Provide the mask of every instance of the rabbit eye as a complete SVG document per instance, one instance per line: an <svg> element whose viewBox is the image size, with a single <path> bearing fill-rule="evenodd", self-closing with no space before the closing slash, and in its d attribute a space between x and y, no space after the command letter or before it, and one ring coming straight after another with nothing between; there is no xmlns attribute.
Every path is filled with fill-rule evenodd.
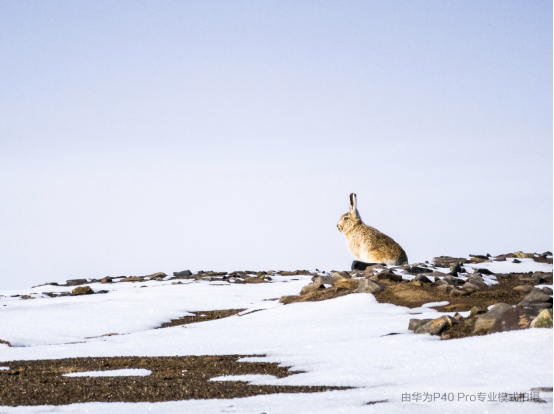
<svg viewBox="0 0 554 414"><path fill-rule="evenodd" d="M348 217L344 217L343 220L348 220Z"/></svg>

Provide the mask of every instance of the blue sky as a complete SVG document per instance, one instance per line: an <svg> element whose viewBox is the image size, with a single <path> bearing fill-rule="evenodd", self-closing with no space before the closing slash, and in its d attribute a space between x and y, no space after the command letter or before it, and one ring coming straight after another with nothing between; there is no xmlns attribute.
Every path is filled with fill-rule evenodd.
<svg viewBox="0 0 554 414"><path fill-rule="evenodd" d="M351 259L343 236L335 228L338 218L347 210L349 192L357 192L361 215L367 223L390 235L404 247L412 263L441 255L493 254L519 250L540 252L552 249L552 1L394 1L319 1L103 2L5 1L0 4L0 205L0 254L2 261L0 286L9 287L69 278L145 274L157 271L319 268L324 270L349 268Z"/></svg>

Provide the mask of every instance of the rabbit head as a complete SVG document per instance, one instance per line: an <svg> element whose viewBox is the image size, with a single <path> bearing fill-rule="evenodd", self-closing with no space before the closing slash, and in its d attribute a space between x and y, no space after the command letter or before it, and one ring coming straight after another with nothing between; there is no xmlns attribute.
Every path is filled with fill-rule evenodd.
<svg viewBox="0 0 554 414"><path fill-rule="evenodd" d="M352 193L350 196L350 211L342 216L341 217L337 225L338 231L345 233L357 225L362 224L362 220L356 206L357 206L356 194Z"/></svg>

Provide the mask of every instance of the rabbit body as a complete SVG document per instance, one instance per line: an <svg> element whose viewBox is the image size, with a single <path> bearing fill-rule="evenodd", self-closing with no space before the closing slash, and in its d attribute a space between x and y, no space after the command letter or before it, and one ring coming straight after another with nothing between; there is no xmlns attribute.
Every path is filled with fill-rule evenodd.
<svg viewBox="0 0 554 414"><path fill-rule="evenodd" d="M408 259L406 254L402 247L391 238L373 227L364 224L356 208L356 194L350 194L350 212L343 215L339 221L337 226L340 232L345 233L350 252L360 261L371 263L384 263L388 265L399 265L408 264Z"/></svg>

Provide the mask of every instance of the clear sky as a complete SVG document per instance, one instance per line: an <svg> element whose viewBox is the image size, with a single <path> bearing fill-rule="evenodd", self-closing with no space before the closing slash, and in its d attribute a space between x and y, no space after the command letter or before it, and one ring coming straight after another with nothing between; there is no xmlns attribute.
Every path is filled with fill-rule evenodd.
<svg viewBox="0 0 554 414"><path fill-rule="evenodd" d="M157 271L206 270L349 269L352 258L335 223L348 209L348 194L356 191L362 219L395 239L406 251L411 263L442 255L495 254L520 250L540 253L552 249L553 211L553 139L552 1L448 1L30 1L0 1L0 288L11 288L71 278L150 274Z"/></svg>

